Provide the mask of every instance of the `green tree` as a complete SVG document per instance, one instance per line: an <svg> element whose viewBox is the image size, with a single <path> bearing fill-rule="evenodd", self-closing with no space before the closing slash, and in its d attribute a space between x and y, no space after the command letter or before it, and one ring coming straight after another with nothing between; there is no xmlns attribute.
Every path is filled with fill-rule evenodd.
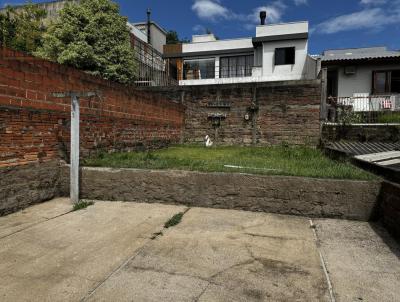
<svg viewBox="0 0 400 302"><path fill-rule="evenodd" d="M0 38L3 45L18 50L33 53L37 48L41 46L43 34L45 30L43 25L43 21L46 16L46 11L29 2L28 4L20 8L16 9L8 6L5 10L3 14L0 14L0 23L1 25Z"/></svg>
<svg viewBox="0 0 400 302"><path fill-rule="evenodd" d="M169 30L166 37L166 43L169 44L189 43L190 42L189 40L185 38L183 39L179 39L179 34L174 30Z"/></svg>
<svg viewBox="0 0 400 302"><path fill-rule="evenodd" d="M120 15L118 5L109 0L82 0L79 4L71 3L61 10L58 18L49 27L47 33L44 35L43 46L35 53L39 56L63 64L69 65L93 74L102 76L103 78L127 84L133 81L135 76L135 67L134 54L130 42L130 34L127 24L127 19Z"/></svg>

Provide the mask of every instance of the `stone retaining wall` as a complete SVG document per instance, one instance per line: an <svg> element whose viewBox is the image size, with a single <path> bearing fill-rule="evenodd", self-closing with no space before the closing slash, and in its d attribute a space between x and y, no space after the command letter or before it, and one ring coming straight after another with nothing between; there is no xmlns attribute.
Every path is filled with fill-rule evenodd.
<svg viewBox="0 0 400 302"><path fill-rule="evenodd" d="M296 177L274 176L265 176L231 173L207 173L180 171L95 168L82 168L81 198L120 201L178 204L197 207L223 208L307 216L312 217L326 217L350 219L367 221L373 218L380 186L379 182L318 179ZM68 195L69 185L68 168L64 167L62 172L61 193Z"/></svg>
<svg viewBox="0 0 400 302"><path fill-rule="evenodd" d="M2 168L0 168L0 216L8 214L27 207L33 204L42 202L59 196L59 188L60 168L59 161L51 161L49 162Z"/></svg>
<svg viewBox="0 0 400 302"><path fill-rule="evenodd" d="M326 124L322 126L322 141L336 141L345 140L363 142L391 142L391 143L400 141L400 125L373 124L355 125Z"/></svg>

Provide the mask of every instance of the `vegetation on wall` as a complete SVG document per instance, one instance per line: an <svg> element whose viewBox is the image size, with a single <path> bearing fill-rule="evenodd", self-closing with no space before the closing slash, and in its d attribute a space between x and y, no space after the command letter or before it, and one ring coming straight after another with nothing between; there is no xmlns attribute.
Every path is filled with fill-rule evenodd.
<svg viewBox="0 0 400 302"><path fill-rule="evenodd" d="M82 0L79 4L73 3L66 5L66 7L60 11L59 17L49 27L43 38L43 44L35 54L43 58L80 69L95 75L99 75L106 79L116 81L127 84L134 80L136 71L134 59L134 54L130 42L130 34L127 24L127 18L121 16L119 12L119 6L115 3L109 0Z"/></svg>
<svg viewBox="0 0 400 302"><path fill-rule="evenodd" d="M4 46L29 53L35 52L37 48L42 45L42 39L45 29L43 25L43 21L46 16L46 11L29 2L28 4L17 9L8 6L0 15L0 40L3 46Z"/></svg>

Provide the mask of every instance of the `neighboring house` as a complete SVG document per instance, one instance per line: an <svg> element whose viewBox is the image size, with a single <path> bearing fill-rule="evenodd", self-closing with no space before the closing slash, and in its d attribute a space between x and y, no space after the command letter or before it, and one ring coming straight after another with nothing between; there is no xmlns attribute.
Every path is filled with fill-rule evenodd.
<svg viewBox="0 0 400 302"><path fill-rule="evenodd" d="M173 68L169 68L162 56L163 47L166 43L166 38L167 32L159 25L150 19L151 10L147 10L148 18L147 22L133 23L127 22L131 35L131 45L135 52L135 57L138 67L138 72L136 84L143 85L161 85L174 84L176 81L170 79L169 74L170 70L174 71ZM54 20L59 16L59 11L65 7L67 3L79 3L81 0L60 0L34 4L46 11L47 15L46 19L44 21L44 25L48 25L50 21ZM17 11L23 8L24 4L12 7Z"/></svg>
<svg viewBox="0 0 400 302"><path fill-rule="evenodd" d="M336 104L352 106L353 110L357 112L370 111L393 110L400 110L400 51L391 51L384 47L372 47L370 48L362 48L330 50L324 51L321 56L317 56L321 61L322 68L327 68L327 97L336 101Z"/></svg>
<svg viewBox="0 0 400 302"><path fill-rule="evenodd" d="M165 29L164 29L154 21L150 21L150 23L145 22L135 23L131 23L130 25L138 30L143 34L146 39L145 42L146 42L152 45L154 49L156 49L159 53L163 53L163 47L166 43L166 39L167 33ZM139 37L141 35L136 32L132 32L135 34ZM149 25L150 27L150 37L149 34Z"/></svg>
<svg viewBox="0 0 400 302"><path fill-rule="evenodd" d="M150 11L147 11L148 17L147 22L137 23L128 23L131 33L131 44L134 50L137 64L137 78L135 82L137 85L146 86L159 86L176 85L176 68L165 61L163 57L163 47L166 43L167 32L159 25L150 19Z"/></svg>
<svg viewBox="0 0 400 302"><path fill-rule="evenodd" d="M217 40L213 34L193 36L191 43L164 46L164 57L177 65L179 85L197 85L254 82L282 81L291 80L315 79L317 75L317 60L308 55L308 22L289 23L262 25L256 27L256 37L226 40Z"/></svg>

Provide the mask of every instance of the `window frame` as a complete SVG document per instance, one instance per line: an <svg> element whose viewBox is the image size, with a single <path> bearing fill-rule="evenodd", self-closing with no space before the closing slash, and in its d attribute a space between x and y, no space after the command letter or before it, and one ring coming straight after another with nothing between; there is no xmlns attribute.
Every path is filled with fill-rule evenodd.
<svg viewBox="0 0 400 302"><path fill-rule="evenodd" d="M274 65L277 66L294 65L296 64L296 48L295 46L292 46L288 47L279 47L275 48L274 55ZM285 52L285 63L277 63L277 52L283 50L287 50L290 49L293 51L293 62L286 63L287 59L287 56Z"/></svg>
<svg viewBox="0 0 400 302"><path fill-rule="evenodd" d="M372 91L371 91L373 95L396 94L400 92L393 92L392 89L392 73L395 71L400 72L400 69L385 69L383 70L373 70L372 73ZM385 92L377 92L377 74L381 74L379 73L384 73L385 75Z"/></svg>
<svg viewBox="0 0 400 302"><path fill-rule="evenodd" d="M184 59L182 63L182 76L183 80L196 80L215 79L216 77L215 67L216 65L216 57L208 57L204 58L196 58ZM206 73L207 77L203 77L199 78L195 75L192 79L187 79L187 69L185 69L185 65L186 63L195 62L199 62L201 61L213 61L213 68L211 68L211 66L209 71L208 69ZM211 76L212 73L212 78L207 75L209 75ZM194 69L192 70L197 70L195 69Z"/></svg>
<svg viewBox="0 0 400 302"><path fill-rule="evenodd" d="M221 56L219 59L219 78L229 78L252 77L252 70L254 66L254 54L250 53L246 54L227 56ZM244 59L244 66L238 64L240 61L240 59ZM235 63L231 66L231 60L235 59ZM224 60L227 60L227 64L225 66L223 63ZM228 68L224 71L223 68Z"/></svg>

